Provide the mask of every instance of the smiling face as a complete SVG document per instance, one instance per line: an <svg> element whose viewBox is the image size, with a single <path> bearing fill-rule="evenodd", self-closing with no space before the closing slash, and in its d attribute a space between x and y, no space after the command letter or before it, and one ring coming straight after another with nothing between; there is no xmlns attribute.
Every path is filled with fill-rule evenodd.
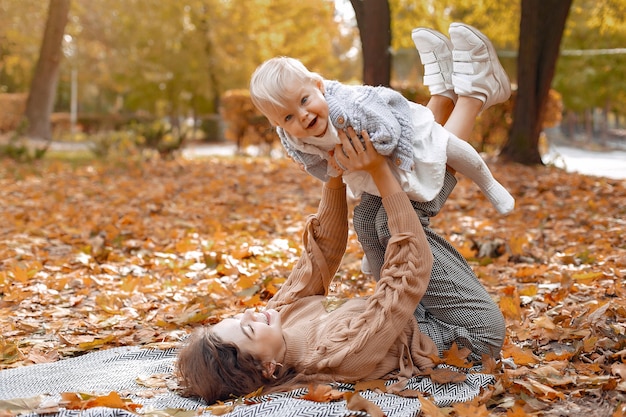
<svg viewBox="0 0 626 417"><path fill-rule="evenodd" d="M230 318L225 319L212 327L213 333L220 338L223 342L232 343L238 347L241 351L249 354L263 362L281 362L284 356L286 350L282 327L279 313L275 310L271 309L263 312L256 312L252 309L248 309L243 313Z"/></svg>
<svg viewBox="0 0 626 417"><path fill-rule="evenodd" d="M309 80L311 81L300 85L294 85L289 90L291 96L282 103L282 108L270 108L266 110L265 114L272 124L279 127L292 136L299 139L310 137L321 137L325 134L328 127L328 104L323 94L323 85L321 81Z"/></svg>

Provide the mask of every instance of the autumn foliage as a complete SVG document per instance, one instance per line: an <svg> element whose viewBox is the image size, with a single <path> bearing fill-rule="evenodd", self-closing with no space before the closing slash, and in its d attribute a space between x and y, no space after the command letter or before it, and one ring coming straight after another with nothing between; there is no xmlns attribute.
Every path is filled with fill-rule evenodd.
<svg viewBox="0 0 626 417"><path fill-rule="evenodd" d="M90 351L123 345L176 346L181 336L199 324L211 323L248 307L261 306L276 292L295 263L300 251L300 235L307 216L315 211L322 186L286 159L226 157L197 160L153 161L141 164L92 162L80 164L44 161L37 165L22 165L3 160L0 180L0 369L58 360ZM432 226L461 251L500 307L508 323L502 362L485 362L486 368L496 374L498 383L473 402L439 410L444 415L477 415L528 416L551 410L557 415L622 415L626 381L626 186L624 181L569 174L553 167L528 167L488 160L496 176L516 196L516 210L507 217L499 216L473 184L463 177L442 212L432 220ZM340 295L367 295L375 284L360 273L361 250L351 232L348 250L331 290ZM451 351L442 360L463 367L468 366L463 351ZM436 415L424 398L424 415ZM322 396L333 396L329 390L311 390ZM88 401L72 397L69 401Z"/></svg>

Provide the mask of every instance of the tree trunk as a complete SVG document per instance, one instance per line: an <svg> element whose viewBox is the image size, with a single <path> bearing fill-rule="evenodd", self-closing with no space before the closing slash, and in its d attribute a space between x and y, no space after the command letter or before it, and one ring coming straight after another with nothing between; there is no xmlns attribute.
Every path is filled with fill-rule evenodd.
<svg viewBox="0 0 626 417"><path fill-rule="evenodd" d="M350 0L355 12L356 19L359 30L362 45L363 65L363 83L375 86L389 86L391 73L391 55L390 51L391 41L391 21L389 4L387 0Z"/></svg>
<svg viewBox="0 0 626 417"><path fill-rule="evenodd" d="M68 21L70 5L70 0L50 0L47 20L41 45L40 53L31 84L25 112L25 116L28 121L27 136L34 139L51 140L51 135L50 115L54 107L60 64L62 57L62 44L65 27Z"/></svg>
<svg viewBox="0 0 626 417"><path fill-rule="evenodd" d="M518 62L518 90L513 115L513 121L508 139L501 152L504 159L529 165L542 164L541 156L539 152L539 138L542 130L543 114L554 74L562 36L572 0L522 0Z"/></svg>

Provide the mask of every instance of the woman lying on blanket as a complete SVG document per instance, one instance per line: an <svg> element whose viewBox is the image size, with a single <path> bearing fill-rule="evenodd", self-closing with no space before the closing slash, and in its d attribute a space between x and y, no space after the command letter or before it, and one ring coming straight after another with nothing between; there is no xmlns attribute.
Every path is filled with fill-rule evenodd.
<svg viewBox="0 0 626 417"><path fill-rule="evenodd" d="M348 137L340 132L341 145L337 145L334 152L337 163L351 171L363 170L371 175L380 193L388 218L389 238L380 279L372 296L348 299L333 310L325 303L329 285L337 270L346 248L348 232L346 189L339 175L325 183L318 213L308 219L303 237L304 250L299 261L285 283L268 303L264 311L257 312L251 309L213 325L196 330L179 353L177 367L181 383L189 395L198 395L210 403L250 393L263 386L264 392L291 389L297 384L313 381L353 382L383 378L411 377L434 366L433 358L455 343L471 350L471 359L480 360L483 354L499 356L504 337L504 321L501 313L463 258L453 247L427 227L421 227L417 211L401 188L385 159L375 151L366 132L361 132L365 145L361 144L351 127ZM444 201L455 184L454 176L448 174L440 204Z"/></svg>

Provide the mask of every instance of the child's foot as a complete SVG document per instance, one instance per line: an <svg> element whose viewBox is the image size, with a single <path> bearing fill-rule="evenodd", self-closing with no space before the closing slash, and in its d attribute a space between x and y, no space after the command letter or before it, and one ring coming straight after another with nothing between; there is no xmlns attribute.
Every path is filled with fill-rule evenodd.
<svg viewBox="0 0 626 417"><path fill-rule="evenodd" d="M460 23L451 23L449 31L452 44L453 67L452 82L456 93L460 96L468 96L479 99L484 103L482 109L483 110L507 100L511 94L510 81L497 56L495 49L489 39L474 27Z"/></svg>
<svg viewBox="0 0 626 417"><path fill-rule="evenodd" d="M452 82L452 44L446 36L434 30L425 28L417 28L412 30L412 39L419 53L421 62L424 66L424 75L423 84L428 86L431 95L442 95L451 99L456 102L457 97Z"/></svg>
<svg viewBox="0 0 626 417"><path fill-rule="evenodd" d="M515 204L515 200L511 194L498 182L494 180L491 184L482 190L492 204L500 214L509 214L514 208Z"/></svg>

